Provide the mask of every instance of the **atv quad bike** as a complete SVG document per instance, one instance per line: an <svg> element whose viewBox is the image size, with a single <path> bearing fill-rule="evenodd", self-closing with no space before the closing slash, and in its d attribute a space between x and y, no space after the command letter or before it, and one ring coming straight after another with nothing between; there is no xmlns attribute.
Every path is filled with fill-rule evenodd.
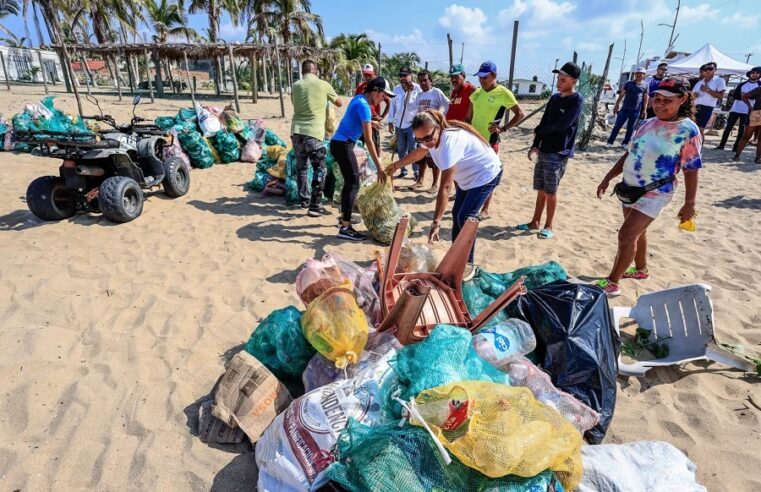
<svg viewBox="0 0 761 492"><path fill-rule="evenodd" d="M154 125L139 125L146 120L134 115L134 109L141 99L137 95L133 101L133 117L129 125L118 125L110 115L91 116L85 118L109 124L114 130L94 132L58 132L45 130L18 132L18 140L38 146L32 153L39 155L63 160L58 176L45 176L35 179L28 187L26 197L28 207L34 215L44 220L61 220L71 217L77 212L100 212L111 221L121 223L133 220L142 214L144 199L143 190L163 185L164 192L171 197L180 197L188 192L190 181L189 171L180 158L174 157L162 162L163 148L172 144L171 136Z"/></svg>

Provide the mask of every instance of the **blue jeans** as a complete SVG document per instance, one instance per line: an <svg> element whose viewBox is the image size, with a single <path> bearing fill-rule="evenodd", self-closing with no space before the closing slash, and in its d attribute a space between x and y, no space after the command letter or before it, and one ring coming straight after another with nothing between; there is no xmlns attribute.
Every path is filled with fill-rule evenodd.
<svg viewBox="0 0 761 492"><path fill-rule="evenodd" d="M411 126L404 129L396 126L395 133L397 137L396 148L399 159L403 158L415 149L415 144L414 133ZM418 166L415 162L413 165L413 172L417 174L418 172Z"/></svg>
<svg viewBox="0 0 761 492"><path fill-rule="evenodd" d="M452 241L455 241L466 221L471 217L477 216L480 212L484 204L492 192L501 181L502 171L497 175L490 183L468 190L463 190L455 183L456 190L455 199L452 212L453 219L452 234ZM474 257L475 243L470 252L468 262L473 263Z"/></svg>
<svg viewBox="0 0 761 492"><path fill-rule="evenodd" d="M626 135L624 138L623 144L628 144L634 132L634 128L641 112L639 109L633 109L629 110L621 110L617 113L616 120L610 135L607 141L610 145L614 142L625 121L627 125L627 130Z"/></svg>

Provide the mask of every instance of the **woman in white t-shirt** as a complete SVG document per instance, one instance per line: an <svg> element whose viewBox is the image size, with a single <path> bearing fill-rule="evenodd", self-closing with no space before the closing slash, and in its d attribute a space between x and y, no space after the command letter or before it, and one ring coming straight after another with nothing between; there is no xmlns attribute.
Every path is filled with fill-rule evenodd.
<svg viewBox="0 0 761 492"><path fill-rule="evenodd" d="M486 200L500 181L502 174L502 165L497 155L477 130L467 123L456 121L447 121L443 114L436 110L427 110L417 114L411 124L417 142L420 146L404 158L387 166L385 172L389 174L423 158L429 153L437 168L442 171L441 184L438 191L433 221L429 235L429 242L438 241L441 221L448 203L451 188L454 183L456 193L452 213L453 218L452 241L454 241L468 218L477 216ZM474 250L470 251L469 262L473 263Z"/></svg>

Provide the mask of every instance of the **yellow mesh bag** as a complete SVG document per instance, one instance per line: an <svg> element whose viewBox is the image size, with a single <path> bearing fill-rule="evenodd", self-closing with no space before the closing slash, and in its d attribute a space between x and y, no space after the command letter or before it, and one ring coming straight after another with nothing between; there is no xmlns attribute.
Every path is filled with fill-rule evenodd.
<svg viewBox="0 0 761 492"><path fill-rule="evenodd" d="M368 324L365 314L358 305L355 298L351 282L347 281L339 286L330 288L320 295L310 303L301 320L302 331L305 337L318 352L328 359L335 362L337 368L344 368L350 363L356 363L367 341L368 335Z"/></svg>
<svg viewBox="0 0 761 492"><path fill-rule="evenodd" d="M286 164L287 156L291 148L289 148L278 145L274 145L270 146L265 146L265 151L269 160L277 162L277 163L266 171L272 176L279 179L285 179L286 175Z"/></svg>
<svg viewBox="0 0 761 492"><path fill-rule="evenodd" d="M581 435L570 423L555 410L537 401L529 389L482 381L461 381L423 391L415 398L415 407L442 444L464 464L493 478L501 477L510 474L522 477L532 477L548 469L555 471L566 490L575 490L582 478ZM412 417L411 424L422 426L422 422Z"/></svg>
<svg viewBox="0 0 761 492"><path fill-rule="evenodd" d="M393 184L390 178L383 181L379 181L369 186L361 187L357 196L356 203L361 215L364 224L370 236L377 241L384 244L390 244L397 225L405 213L393 198ZM416 224L415 219L411 218L405 235L410 235Z"/></svg>

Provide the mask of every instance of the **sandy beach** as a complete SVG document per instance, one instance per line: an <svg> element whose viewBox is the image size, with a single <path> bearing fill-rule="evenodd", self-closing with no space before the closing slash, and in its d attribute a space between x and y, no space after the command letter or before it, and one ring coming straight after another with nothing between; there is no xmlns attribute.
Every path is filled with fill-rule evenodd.
<svg viewBox="0 0 761 492"><path fill-rule="evenodd" d="M302 209L287 207L280 197L261 197L243 187L253 176L254 164L234 163L191 172L190 192L172 201L159 192L148 194L141 218L118 226L97 215L82 215L57 223L41 222L29 212L24 199L27 186L37 176L57 174L58 161L24 154L0 153L0 374L0 490L251 490L258 474L251 446L208 446L196 437L198 401L207 395L229 360L242 346L259 320L275 309L291 304L302 307L292 284L304 260L333 250L365 264L380 246L369 242L350 244L336 239L335 217L308 218ZM610 305L633 306L638 294L698 281L711 285L718 339L761 353L761 301L754 278L761 278L761 166L753 164L749 148L740 163L731 162L732 152L713 150L719 137L708 136L703 154L705 167L700 173L698 232L678 231L676 213L683 202L683 190L649 230L651 279L645 282L624 281L624 294ZM698 481L710 490L761 490L758 451L761 447L761 380L717 364L700 363L651 370L646 379L620 378L617 408L606 443L655 439L673 443L696 463ZM604 148L598 139L587 153L577 153L562 183L554 239L538 240L535 235L514 232L510 227L529 219L533 211L532 164L526 157L535 118L504 139L500 155L506 172L492 205L492 218L480 225L475 261L488 271L502 272L555 259L573 276L590 281L606 275L614 258L621 213L616 197L595 198L596 185L622 151ZM291 105L286 101L286 119L280 119L278 99L264 96L255 106L248 95L241 100L243 118L260 118L288 141ZM433 198L425 193L401 191L396 198L421 222L412 239L424 242L433 212ZM0 91L0 107L7 118L45 96L41 87L14 87L12 92ZM174 114L190 100L167 99L151 104L146 96L136 112L147 118ZM122 122L131 114L131 97L99 96L103 109ZM75 114L74 96L60 92L56 106ZM221 106L230 102L224 98L204 100ZM445 216L443 236L448 238L450 223ZM84 101L86 114L96 109Z"/></svg>

